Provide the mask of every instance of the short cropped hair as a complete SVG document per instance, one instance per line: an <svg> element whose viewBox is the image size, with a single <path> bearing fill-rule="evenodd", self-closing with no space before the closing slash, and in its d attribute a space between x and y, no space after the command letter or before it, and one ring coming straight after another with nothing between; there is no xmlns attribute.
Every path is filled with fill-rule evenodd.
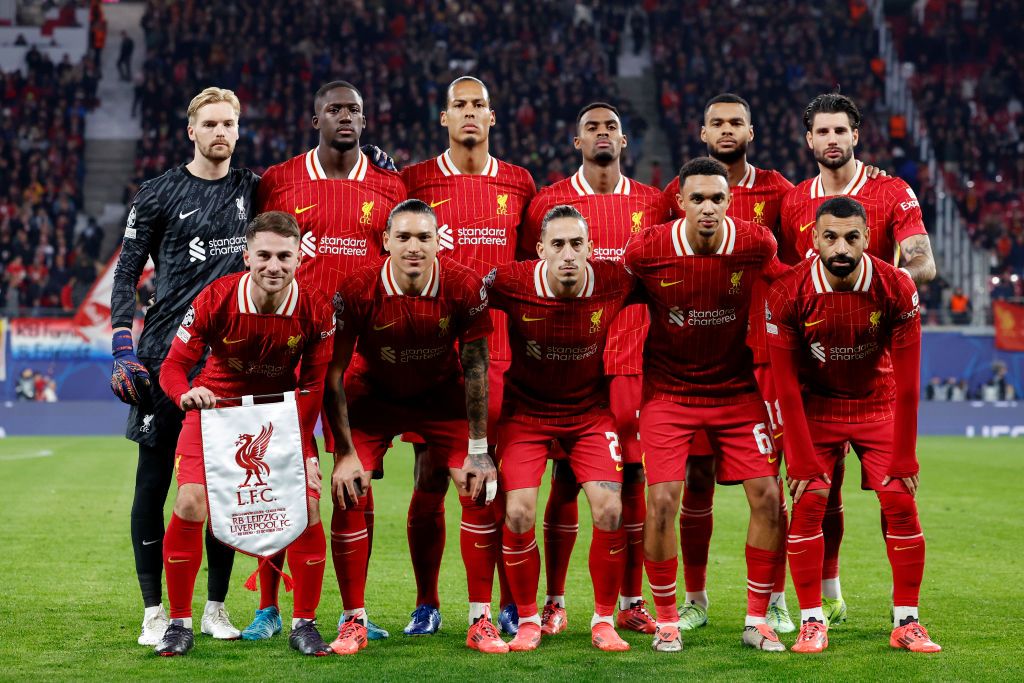
<svg viewBox="0 0 1024 683"><path fill-rule="evenodd" d="M386 227L386 232L391 233L393 220L397 215L410 213L415 214L427 215L431 217L435 230L437 229L437 220L436 215L432 208L426 203L418 199L407 199L395 206L389 214Z"/></svg>
<svg viewBox="0 0 1024 683"><path fill-rule="evenodd" d="M748 102L741 96L731 93L720 93L707 101L704 108L704 116L706 117L708 112L712 105L722 103L737 104L742 105L746 112L748 120L752 120L751 112L751 108Z"/></svg>
<svg viewBox="0 0 1024 683"><path fill-rule="evenodd" d="M257 215L248 224L245 233L246 242L251 242L255 235L262 232L271 232L287 238L300 239L300 231L297 221L293 215L287 212L279 211L269 211Z"/></svg>
<svg viewBox="0 0 1024 683"><path fill-rule="evenodd" d="M568 205L556 205L546 212L542 220L540 231L540 240L543 241L546 230L549 223L554 220L565 218L569 218L577 220L583 226L585 235L589 238L589 227L585 218L575 207Z"/></svg>
<svg viewBox="0 0 1024 683"><path fill-rule="evenodd" d="M240 117L240 103L238 98L232 90L215 87L207 87L199 93L190 101L187 111L187 116L189 125L195 125L198 110L205 105L226 102L230 104L234 111L236 118Z"/></svg>
<svg viewBox="0 0 1024 683"><path fill-rule="evenodd" d="M491 102L489 91L485 83L476 77L465 75L453 80L449 85L446 92L446 104L451 103L453 96L454 87L460 83L465 82L472 82L478 84L482 89L485 99L488 103L489 106Z"/></svg>
<svg viewBox="0 0 1024 683"><path fill-rule="evenodd" d="M316 92L314 96L314 113L318 114L321 103L326 94L336 89L341 88L349 89L356 93L360 100L364 100L361 92L350 82L342 80L335 80L322 85Z"/></svg>
<svg viewBox="0 0 1024 683"><path fill-rule="evenodd" d="M858 108L851 98L835 92L818 95L808 104L803 115L803 121L808 132L812 131L814 117L818 114L846 113L852 130L858 130L861 122L861 115Z"/></svg>
<svg viewBox="0 0 1024 683"><path fill-rule="evenodd" d="M725 178L728 184L728 171L725 165L719 161L710 157L698 157L687 162L680 168L678 177L680 190L682 188L687 177L700 175L719 176Z"/></svg>
<svg viewBox="0 0 1024 683"><path fill-rule="evenodd" d="M619 110L611 104L606 102L596 101L588 104L581 108L578 113L576 119L576 125L578 129L584 115L591 110L599 108L604 108L612 111L621 121L621 116Z"/></svg>
<svg viewBox="0 0 1024 683"><path fill-rule="evenodd" d="M816 212L815 220L819 221L823 215L829 215L839 218L847 218L855 216L859 217L867 224L867 218L866 212L862 204L847 196L840 195L830 198L819 206Z"/></svg>

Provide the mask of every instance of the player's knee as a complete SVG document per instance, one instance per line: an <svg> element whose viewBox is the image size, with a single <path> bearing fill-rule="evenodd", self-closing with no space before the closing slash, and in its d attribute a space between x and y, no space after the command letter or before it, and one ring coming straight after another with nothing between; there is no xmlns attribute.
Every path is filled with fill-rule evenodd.
<svg viewBox="0 0 1024 683"><path fill-rule="evenodd" d="M506 503L505 522L509 529L515 533L523 533L536 525L536 512L535 505L531 505L528 501L509 498Z"/></svg>
<svg viewBox="0 0 1024 683"><path fill-rule="evenodd" d="M671 524L674 518L679 504L678 497L669 487L655 486L649 488L648 495L648 520L659 526Z"/></svg>
<svg viewBox="0 0 1024 683"><path fill-rule="evenodd" d="M907 535L921 533L916 503L912 495L906 492L884 491L878 493L880 504L888 526L888 532L897 535Z"/></svg>
<svg viewBox="0 0 1024 683"><path fill-rule="evenodd" d="M314 526L320 522L319 499L311 497L307 499L307 505L308 521L307 528Z"/></svg>
<svg viewBox="0 0 1024 683"><path fill-rule="evenodd" d="M206 504L203 486L195 484L185 484L179 488L174 507L175 514L180 518L188 521L201 522L206 519Z"/></svg>
<svg viewBox="0 0 1024 683"><path fill-rule="evenodd" d="M774 479L767 477L757 481L747 487L748 499L752 514L773 523L777 523L781 514L780 510L781 500L777 484Z"/></svg>
<svg viewBox="0 0 1024 683"><path fill-rule="evenodd" d="M591 508L594 526L599 529L606 531L614 531L621 527L622 521L622 508L621 499L617 496L609 496L604 499L591 502Z"/></svg>

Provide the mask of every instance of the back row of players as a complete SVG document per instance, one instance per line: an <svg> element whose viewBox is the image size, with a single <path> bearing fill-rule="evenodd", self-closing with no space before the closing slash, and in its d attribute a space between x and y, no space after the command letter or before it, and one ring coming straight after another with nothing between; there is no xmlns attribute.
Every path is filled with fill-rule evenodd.
<svg viewBox="0 0 1024 683"><path fill-rule="evenodd" d="M677 177L663 192L622 176L618 160L627 142L615 107L597 102L580 110L574 143L584 161L578 173L537 193L528 171L490 156L487 136L495 121L485 84L468 76L452 82L440 123L449 130L449 150L395 174L359 147L364 120L362 96L352 84L332 81L315 93L313 124L321 139L317 148L269 169L263 178L228 166L237 136L239 103L230 91L207 88L189 106L189 135L197 147L194 160L144 184L131 208L112 298L115 357L139 385L153 381L131 412L127 436L141 444L132 532L146 612L140 643L160 642L168 623L161 604L160 565L175 549L177 515L164 535L162 514L182 421L181 405L154 386L185 311L207 284L237 269L250 213L286 211L300 226L301 285L338 298L341 322L360 309L355 300L402 293L378 260L392 210L409 196L423 201L435 224L439 265L417 291L429 295L462 278L452 260L480 279L502 265L492 286L486 355L466 332L464 316L433 318L429 345L398 322L416 317L409 312L363 327L344 391L363 397L352 420L355 451L347 457L328 434L327 451L339 451L333 474L332 550L344 607L334 651L353 652L384 632L367 619L362 597L373 527L372 489L346 506L344 491L366 471L382 477L382 456L391 434L405 429L416 442L417 466L407 528L418 594L408 634L430 634L441 626L437 583L445 535L443 502L451 465L464 510L460 534L469 587L469 647L488 652L508 651L491 621L490 600L496 563L501 586L500 630L513 634L512 649L528 649L565 628L565 578L577 527L576 497L583 486L596 516L591 558L596 597L594 644L608 650L625 646L611 628L617 593L619 627L655 634L655 650L681 649L679 630L699 627L707 621L706 571L714 483L744 483L751 511L747 550L748 606L743 642L761 649L784 650L775 633L795 630L784 601L786 516L773 440L781 436L781 413L770 376L765 330L784 330L779 320L765 320L763 269L776 270L774 233L784 263L816 263L817 211L831 196L846 195L863 205L870 238L857 286L866 291L897 263L918 283L934 277L934 265L917 200L903 180L875 175L854 157L861 114L848 98L834 94L818 96L804 112L808 143L821 174L794 188L780 173L750 166L745 155L754 132L749 105L736 95L720 95L707 102L701 134L711 156L726 166L723 184L717 166L700 161L683 193ZM846 619L838 578L843 458L851 438L844 427L819 458L829 466L821 494L799 497L789 543L812 543L817 571L794 568L803 624L796 649L823 649L828 626ZM891 372L882 342L830 350L819 341L807 346L846 399L809 413L826 423L892 422ZM591 257L566 291L584 298L613 297L586 314L591 344L573 345L541 309L523 312L501 285L503 273L541 298L560 298L561 260L570 272ZM640 264L660 249L648 228L685 214L689 219L664 225L659 232L680 256L709 252L728 258L692 260L705 266L656 279L651 297L626 298L602 261L621 262L632 238L633 272L652 290ZM915 619L923 555L923 539L912 553L890 551L896 584L909 580L912 589L897 590L893 645L927 650L933 645ZM452 408L437 374L449 338L462 337L466 395L458 420L469 414L470 447L450 442L449 415L409 412L406 406ZM564 365L583 366L603 354L610 427L598 429L603 447L578 439L584 397L605 395L568 375ZM223 607L232 555L208 537L209 597L201 629L217 638L239 637ZM504 515L470 494L494 474L485 444L530 455L530 468L514 481L503 463ZM549 448L557 461L544 526L548 593L540 611L535 601L540 562L533 537L536 491ZM267 638L281 628L275 568L261 569L261 607L242 637ZM130 334L135 288L148 256L157 264L156 302L150 307L136 358ZM920 538L909 476L884 484L907 495L886 507L890 539ZM486 442L474 430L474 357L490 358ZM199 570L197 559L166 563L172 620L190 619L191 580L175 601L172 576ZM879 364L882 407L853 399L863 364ZM528 389L538 381L559 386L570 411L538 411ZM866 312L871 333L886 330L897 296L889 284L876 286L886 303ZM707 409L746 408L735 433L704 429ZM681 492L685 601L676 612L676 518ZM826 291L851 258L845 236L837 260L814 272L816 286ZM657 609L655 619L646 611L641 588L645 562ZM749 350L731 347L729 330L746 327L750 308ZM581 452L599 460L601 451L614 466L610 475L580 462ZM539 254L543 259L527 277L507 264ZM644 349L649 305L666 304ZM793 536L801 504L809 510L811 534ZM657 359L679 357L682 339L690 366L659 367ZM861 307L836 303L836 316L849 324ZM741 370L749 360L756 369L761 399L748 381ZM402 221L427 220L414 205L405 205ZM373 373L401 367L398 384ZM523 359L501 390L516 349ZM370 422L391 415L386 425L357 424L357 412ZM828 215L850 221L849 206ZM164 638L165 653L182 649ZM536 427L510 432L510 423ZM593 254L576 248L592 240ZM821 321L807 320L804 336Z"/></svg>

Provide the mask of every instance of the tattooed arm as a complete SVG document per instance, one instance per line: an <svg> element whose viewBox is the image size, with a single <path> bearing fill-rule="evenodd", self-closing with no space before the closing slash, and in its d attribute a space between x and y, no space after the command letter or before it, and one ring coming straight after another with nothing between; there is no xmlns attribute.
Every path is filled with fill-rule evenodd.
<svg viewBox="0 0 1024 683"><path fill-rule="evenodd" d="M900 243L900 266L909 273L915 284L921 284L928 283L936 277L936 267L929 237L925 233L908 237Z"/></svg>
<svg viewBox="0 0 1024 683"><path fill-rule="evenodd" d="M475 499L484 491L487 484L497 480L496 468L486 448L488 393L488 348L486 338L481 338L462 345L461 358L465 382L466 408L469 427L470 448L460 473L452 472L457 485Z"/></svg>
<svg viewBox="0 0 1024 683"><path fill-rule="evenodd" d="M343 383L343 377L351 359L356 340L345 331L344 324L339 324L335 337L334 354L327 370L324 391L324 405L328 424L335 440L335 462L332 474L332 491L341 508L345 510L346 502L353 505L358 497L365 494L369 487L371 473L364 471L353 444L349 424L347 403Z"/></svg>

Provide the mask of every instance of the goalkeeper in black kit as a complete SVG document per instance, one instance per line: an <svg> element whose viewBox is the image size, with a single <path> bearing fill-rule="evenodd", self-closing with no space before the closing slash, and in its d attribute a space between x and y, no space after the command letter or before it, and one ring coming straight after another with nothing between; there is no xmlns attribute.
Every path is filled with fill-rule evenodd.
<svg viewBox="0 0 1024 683"><path fill-rule="evenodd" d="M259 177L248 170L229 168L238 135L240 104L233 91L212 87L200 92L188 106L188 134L195 147L194 159L144 183L133 200L126 223L123 245L116 269L111 300L112 345L114 361L111 385L118 398L131 405L126 436L140 445L131 523L131 533L137 573L145 609L139 644L154 645L161 639L169 621L162 604L163 510L175 464L175 449L184 414L159 388L159 371L178 326L193 313L188 306L204 287L218 278L243 269L244 231L252 213ZM224 606L234 553L207 533L208 599L202 620L202 632L219 639L236 639L241 634L231 623ZM147 311L137 353L130 333L136 309L136 290L146 262L151 256L155 265L155 300Z"/></svg>

